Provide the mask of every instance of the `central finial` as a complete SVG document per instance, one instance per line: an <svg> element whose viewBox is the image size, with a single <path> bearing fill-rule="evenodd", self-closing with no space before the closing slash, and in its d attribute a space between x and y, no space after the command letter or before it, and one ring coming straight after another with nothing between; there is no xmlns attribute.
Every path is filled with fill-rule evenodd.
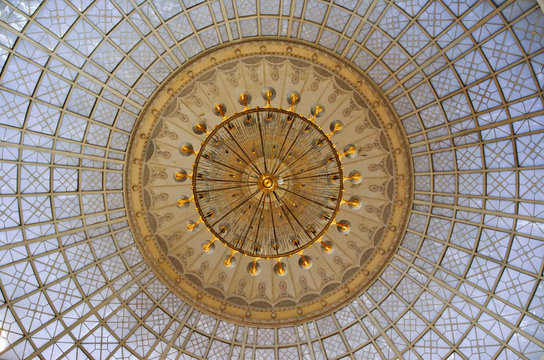
<svg viewBox="0 0 544 360"><path fill-rule="evenodd" d="M275 175L271 174L263 174L259 176L258 185L261 191L265 192L266 193L270 193L277 189L278 183L277 178Z"/></svg>

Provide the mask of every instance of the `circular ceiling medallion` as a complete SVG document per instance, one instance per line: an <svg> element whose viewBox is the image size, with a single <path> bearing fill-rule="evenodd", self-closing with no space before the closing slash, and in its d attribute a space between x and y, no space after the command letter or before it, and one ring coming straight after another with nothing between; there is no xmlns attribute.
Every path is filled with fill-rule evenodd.
<svg viewBox="0 0 544 360"><path fill-rule="evenodd" d="M387 263L398 244L407 219L412 189L406 141L398 120L381 94L366 77L332 55L308 46L289 42L254 41L228 46L192 61L171 78L150 101L139 120L132 139L126 176L129 217L140 250L152 268L170 288L191 304L224 319L271 326L306 321L334 310L360 293Z"/></svg>

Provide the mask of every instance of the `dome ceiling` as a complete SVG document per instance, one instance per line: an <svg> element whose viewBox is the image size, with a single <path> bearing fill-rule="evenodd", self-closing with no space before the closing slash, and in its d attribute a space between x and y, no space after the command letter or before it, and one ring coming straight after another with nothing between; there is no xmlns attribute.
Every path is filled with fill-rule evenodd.
<svg viewBox="0 0 544 360"><path fill-rule="evenodd" d="M290 42L253 42L223 48L192 63L165 85L150 102L137 125L130 151L127 178L129 208L136 240L145 256L166 283L184 299L221 317L236 321L270 325L299 323L331 311L358 295L383 267L397 247L406 221L410 195L410 165L407 160L407 143L401 125L376 89L352 68L322 51ZM214 143L214 135L200 147L207 134L194 130L197 123L206 125L208 132L226 121L214 111L215 104L222 103L229 115L244 109L238 102L238 95L245 92L251 96L250 106L264 108L267 103L260 94L267 85L277 93L271 105L289 108L286 95L294 91L301 95L295 111L309 115L312 106L319 103L325 110L313 121L329 134L330 123L342 119L343 131L330 136L335 149L312 145L319 139L318 130L295 130L300 126L295 119L291 137L286 131L284 150L280 139L274 159L282 162L284 176L270 201L296 204L279 208L273 222L276 228L273 237L280 245L276 250L287 273L279 277L274 271L274 261L267 262L266 242L251 243L257 235L252 229L258 229L266 236L267 218L263 216L262 225L255 217L253 209L259 209L259 204L237 201L251 197L235 186L247 176L233 171L244 166L244 160L256 171L265 171L260 162L261 142L251 143L251 124L233 120L229 133L239 138L234 143L230 137ZM358 207L325 202L329 209L316 206L322 202L320 194L312 194L312 184L318 184L320 179L313 171L325 157L343 152L352 144L358 152L341 158L344 176L359 172L363 179L343 181L343 198L360 200ZM226 267L222 264L232 254L230 248L214 244L213 252L203 253L202 246L213 238L206 226L225 227L224 232L215 231L215 236L229 240L237 237L261 248L261 253L251 249L247 257L234 256L235 265ZM325 253L319 243L295 251L285 241L298 241L302 246L307 236L296 231L311 226L317 234L328 221L348 224L348 230L343 230L334 225L322 235L323 241L333 247L333 252ZM192 164L208 154L213 162L210 171L198 170L190 182L175 180L175 172L194 173ZM202 214L212 213L209 222L188 231L199 217L192 201L177 205L177 199L196 198ZM275 130L289 128L282 120L273 119L262 125L263 139L269 139ZM321 177L332 189L330 195L337 200L341 182ZM251 276L247 270L255 258L261 258L259 276ZM239 212L233 217L221 211L233 198ZM294 178L299 187L283 190L292 183L289 176L301 169L306 172ZM180 150L183 143L202 154L197 158ZM298 264L303 258L311 261L311 270ZM240 156L232 164L228 164L230 153ZM221 177L222 169L228 169L234 176ZM324 174L331 174L338 165L332 165ZM331 220L329 210L340 212ZM312 200L312 207L305 208L306 199ZM227 148L217 152L223 142ZM249 248L234 248L241 253ZM228 134L217 128L216 134ZM207 178L214 183L205 185ZM318 191L326 194L327 188Z"/></svg>
<svg viewBox="0 0 544 360"><path fill-rule="evenodd" d="M0 358L13 359L30 357L55 358L162 358L189 359L386 358L539 359L544 351L543 221L544 151L543 139L544 15L536 1L348 1L279 1L99 0L61 1L8 0L0 3L0 229ZM129 223L124 174L127 169L127 147L149 99L187 63L220 47L257 38L264 41L285 39L313 46L338 56L367 75L379 87L396 113L408 142L408 155L413 171L413 193L408 224L389 263L367 289L330 314L295 325L266 328L216 318L184 301L165 285L144 260Z"/></svg>

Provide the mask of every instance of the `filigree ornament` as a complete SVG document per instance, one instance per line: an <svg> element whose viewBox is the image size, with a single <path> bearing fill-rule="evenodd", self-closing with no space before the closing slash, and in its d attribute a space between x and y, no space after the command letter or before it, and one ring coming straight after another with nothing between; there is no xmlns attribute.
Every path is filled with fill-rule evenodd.
<svg viewBox="0 0 544 360"><path fill-rule="evenodd" d="M224 260L224 266L229 267L236 265L236 254L253 257L253 261L248 264L247 270L253 277L260 273L259 259L275 259L274 273L282 277L289 271L280 259L298 254L300 268L309 269L312 265L312 259L302 252L315 243L320 243L324 254L330 254L333 249L333 243L321 239L333 224L341 234L348 234L352 227L347 220L336 221L336 217L343 203L355 210L361 208L360 198L344 199L344 180L359 184L363 178L357 170L344 178L342 158L353 159L359 151L355 145L346 144L339 153L330 138L343 130L343 123L337 120L332 122L327 133L315 123L315 119L322 116L326 110L319 103L311 107L311 114L307 117L294 111L300 100L300 93L290 92L287 96L288 110L271 106L277 92L272 88L265 88L261 94L267 104L263 107L250 108L251 95L245 92L240 94L239 102L243 107L242 111L229 116L225 104L217 104L213 107L215 112L223 121L211 131L203 121L196 122L193 127L194 134L206 136L198 152L191 143L182 143L179 148L182 155L195 157L191 175L187 169L176 172L174 176L179 182L191 178L193 196L179 198L176 205L183 207L194 201L199 217L187 224L187 231L195 231L204 226L212 235L210 240L202 245L203 252L212 252L216 240L230 248L231 252Z"/></svg>

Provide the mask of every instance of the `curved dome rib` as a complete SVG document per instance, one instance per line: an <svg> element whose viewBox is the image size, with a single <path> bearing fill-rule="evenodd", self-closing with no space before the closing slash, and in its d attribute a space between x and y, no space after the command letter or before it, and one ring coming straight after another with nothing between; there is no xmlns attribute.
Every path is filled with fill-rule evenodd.
<svg viewBox="0 0 544 360"><path fill-rule="evenodd" d="M244 359L329 358L540 358L544 352L543 305L543 158L544 14L536 1L469 0L465 2L431 1L273 1L111 0L7 0L0 7L0 357L8 359L29 358L151 358ZM128 145L136 119L160 85L192 58L226 44L257 37L289 39L336 53L369 75L388 98L402 122L409 141L414 173L414 198L408 228L394 257L372 285L350 304L328 316L296 326L260 328L218 320L187 305L167 289L146 265L129 229L123 189Z"/></svg>

